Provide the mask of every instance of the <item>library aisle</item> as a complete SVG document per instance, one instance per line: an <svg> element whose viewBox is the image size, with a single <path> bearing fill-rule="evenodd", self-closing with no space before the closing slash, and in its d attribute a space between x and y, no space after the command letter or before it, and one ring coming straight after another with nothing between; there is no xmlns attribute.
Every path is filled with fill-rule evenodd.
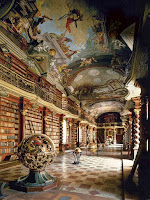
<svg viewBox="0 0 150 200"><path fill-rule="evenodd" d="M77 199L98 199L96 200L105 199L103 200L110 199L124 199L124 193L122 185L122 166L121 151L121 147L110 146L100 150L99 154L91 155L87 155L84 149L81 158L81 164L77 165L73 164L74 158L72 153L73 151L62 153L59 154L54 163L53 163L45 170L50 174L56 176L58 180L58 188L42 192L30 193L25 193L17 191L7 188L4 189L4 193L8 195L5 199L8 200L12 200L39 199L70 200ZM0 170L0 179L3 181L11 181L15 180L21 176L28 174L28 169L21 164L16 165L18 166L13 166ZM130 168L131 162L126 162L126 167Z"/></svg>

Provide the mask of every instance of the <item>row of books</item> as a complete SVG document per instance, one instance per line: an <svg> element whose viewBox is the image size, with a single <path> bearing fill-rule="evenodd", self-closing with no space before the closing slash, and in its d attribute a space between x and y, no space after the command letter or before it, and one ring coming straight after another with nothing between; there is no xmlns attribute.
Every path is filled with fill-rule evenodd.
<svg viewBox="0 0 150 200"><path fill-rule="evenodd" d="M30 125L26 125L26 129L29 130L31 129L32 131L32 129L35 130L41 131L42 129L41 123L39 126L34 126L34 124L32 128L32 124L30 127ZM34 128L33 129L33 127L34 127Z"/></svg>
<svg viewBox="0 0 150 200"><path fill-rule="evenodd" d="M46 128L46 131L49 132L56 132L54 133L59 132L59 129L54 128L50 129Z"/></svg>
<svg viewBox="0 0 150 200"><path fill-rule="evenodd" d="M53 140L59 140L59 136L48 135L47 133L47 135Z"/></svg>
<svg viewBox="0 0 150 200"><path fill-rule="evenodd" d="M0 147L9 146L7 147L12 146L17 146L18 144L19 143L14 141L13 143L13 141L9 141L7 142L0 142Z"/></svg>
<svg viewBox="0 0 150 200"><path fill-rule="evenodd" d="M27 112L31 113L35 114L33 113L37 113L41 114L40 111L35 108L31 108L33 107L29 108Z"/></svg>
<svg viewBox="0 0 150 200"><path fill-rule="evenodd" d="M4 134L2 133L9 134L18 134L18 130L16 129L17 130L13 129L3 129L1 126L0 133Z"/></svg>
<svg viewBox="0 0 150 200"><path fill-rule="evenodd" d="M19 105L15 102L13 102L4 98L3 99L2 97L1 102L5 102L13 105Z"/></svg>
<svg viewBox="0 0 150 200"><path fill-rule="evenodd" d="M52 126L56 125L54 126L58 125L59 127L59 121L55 121L46 119L46 125L54 125Z"/></svg>
<svg viewBox="0 0 150 200"><path fill-rule="evenodd" d="M27 130L26 128L25 133L25 135L28 135L36 133L42 133L42 131L40 129L39 131L31 129L32 130Z"/></svg>
<svg viewBox="0 0 150 200"><path fill-rule="evenodd" d="M17 149L15 148L4 148L0 149L0 154L4 154L13 153L17 152Z"/></svg>
<svg viewBox="0 0 150 200"><path fill-rule="evenodd" d="M1 110L1 115L4 116L15 118L18 118L18 114L17 113L13 113L4 111Z"/></svg>
<svg viewBox="0 0 150 200"><path fill-rule="evenodd" d="M46 131L47 131L51 132L52 130L52 128L46 127Z"/></svg>
<svg viewBox="0 0 150 200"><path fill-rule="evenodd" d="M41 119L42 117L42 115L38 113L36 114L26 113L25 117L27 117L25 118L29 120L34 119Z"/></svg>
<svg viewBox="0 0 150 200"><path fill-rule="evenodd" d="M6 103L2 101L1 100L1 105L7 107L15 109L18 109L18 105L12 105L12 103Z"/></svg>
<svg viewBox="0 0 150 200"><path fill-rule="evenodd" d="M11 123L1 122L1 125L0 123L1 127L3 127L16 128L18 128L18 124L14 123Z"/></svg>
<svg viewBox="0 0 150 200"><path fill-rule="evenodd" d="M12 140L17 139L18 139L18 135L0 135L0 139L14 139Z"/></svg>
<svg viewBox="0 0 150 200"><path fill-rule="evenodd" d="M26 113L28 114L35 115L33 116L37 115L38 116L42 114L38 109L34 109L30 108L29 111L28 109Z"/></svg>
<svg viewBox="0 0 150 200"><path fill-rule="evenodd" d="M6 111L8 111L12 113L18 113L20 111L18 110L7 107L1 107L1 110Z"/></svg>
<svg viewBox="0 0 150 200"><path fill-rule="evenodd" d="M11 118L5 117L2 116L0 119L0 121L8 122L19 123L19 120L15 118Z"/></svg>
<svg viewBox="0 0 150 200"><path fill-rule="evenodd" d="M29 125L31 122L33 126L41 126L41 122L43 121L39 120L41 121L37 120L39 121L32 121L33 119L31 121L29 120L30 121L25 121L25 124L28 125Z"/></svg>

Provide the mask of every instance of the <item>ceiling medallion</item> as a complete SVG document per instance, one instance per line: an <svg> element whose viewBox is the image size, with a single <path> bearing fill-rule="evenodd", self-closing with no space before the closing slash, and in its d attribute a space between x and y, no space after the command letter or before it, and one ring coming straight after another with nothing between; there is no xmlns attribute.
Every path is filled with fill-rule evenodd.
<svg viewBox="0 0 150 200"><path fill-rule="evenodd" d="M82 79L83 77L83 75L78 75L74 80L74 82L76 82Z"/></svg>
<svg viewBox="0 0 150 200"><path fill-rule="evenodd" d="M95 78L93 81L96 83L100 83L101 81L101 79L99 78Z"/></svg>
<svg viewBox="0 0 150 200"><path fill-rule="evenodd" d="M68 88L72 94L74 92L74 88L72 86L68 86Z"/></svg>
<svg viewBox="0 0 150 200"><path fill-rule="evenodd" d="M91 76L96 76L100 74L99 70L93 69L91 70L87 73Z"/></svg>
<svg viewBox="0 0 150 200"><path fill-rule="evenodd" d="M116 75L118 73L116 72L111 69L105 71L107 72L107 73L112 75L112 74Z"/></svg>

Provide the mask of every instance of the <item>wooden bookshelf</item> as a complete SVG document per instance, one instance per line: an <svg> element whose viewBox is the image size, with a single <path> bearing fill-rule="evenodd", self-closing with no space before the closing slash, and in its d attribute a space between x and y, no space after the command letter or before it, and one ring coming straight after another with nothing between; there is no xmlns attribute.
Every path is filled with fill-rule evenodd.
<svg viewBox="0 0 150 200"><path fill-rule="evenodd" d="M13 101L13 99L8 97L9 98L5 98L1 97L0 100L0 111L1 109L0 118L0 153L3 159L8 155L14 154L16 151L18 144L18 138L19 120L19 109L18 102Z"/></svg>
<svg viewBox="0 0 150 200"><path fill-rule="evenodd" d="M41 113L40 109L36 108L38 109L31 107L33 106L29 107L26 111L25 118L25 136L29 136L30 134L41 133L42 133L42 111Z"/></svg>
<svg viewBox="0 0 150 200"><path fill-rule="evenodd" d="M45 119L46 134L52 139L55 145L55 147L57 151L59 150L60 136L60 126L59 117L60 117L59 115L57 116L53 114L53 113L48 110L47 111L47 115Z"/></svg>

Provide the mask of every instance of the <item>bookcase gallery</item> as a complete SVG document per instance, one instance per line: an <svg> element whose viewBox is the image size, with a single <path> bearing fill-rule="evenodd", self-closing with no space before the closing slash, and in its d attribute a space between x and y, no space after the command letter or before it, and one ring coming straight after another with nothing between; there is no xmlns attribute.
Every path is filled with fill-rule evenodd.
<svg viewBox="0 0 150 200"><path fill-rule="evenodd" d="M7 182L12 189L16 189L26 192L34 192L57 188L57 193L50 191L28 196L21 196L22 199L79 199L109 198L114 199L136 199L135 194L142 200L150 199L150 67L150 1L144 0L140 1L132 0L41 0L0 0L0 180L0 192L7 187ZM126 190L136 189L132 197L126 195ZM9 199L20 199L20 193L16 191L16 196Z"/></svg>
<svg viewBox="0 0 150 200"><path fill-rule="evenodd" d="M80 127L80 132L84 131L84 127L86 127L90 124L95 130L96 124L92 116L89 116L86 111L80 108L79 104L65 96L62 92L44 78L38 75L31 70L28 65L21 61L13 54L9 52L5 53L1 52L0 55L0 76L1 80L0 95L0 118L1 122L0 137L0 160L11 160L16 159L17 146L23 139L31 134L35 134L40 133L48 135L53 141L58 152L66 149L75 148L79 143L85 146L86 144L86 135L81 133L80 134L80 142L79 139L79 125ZM66 122L64 127L64 121Z"/></svg>

